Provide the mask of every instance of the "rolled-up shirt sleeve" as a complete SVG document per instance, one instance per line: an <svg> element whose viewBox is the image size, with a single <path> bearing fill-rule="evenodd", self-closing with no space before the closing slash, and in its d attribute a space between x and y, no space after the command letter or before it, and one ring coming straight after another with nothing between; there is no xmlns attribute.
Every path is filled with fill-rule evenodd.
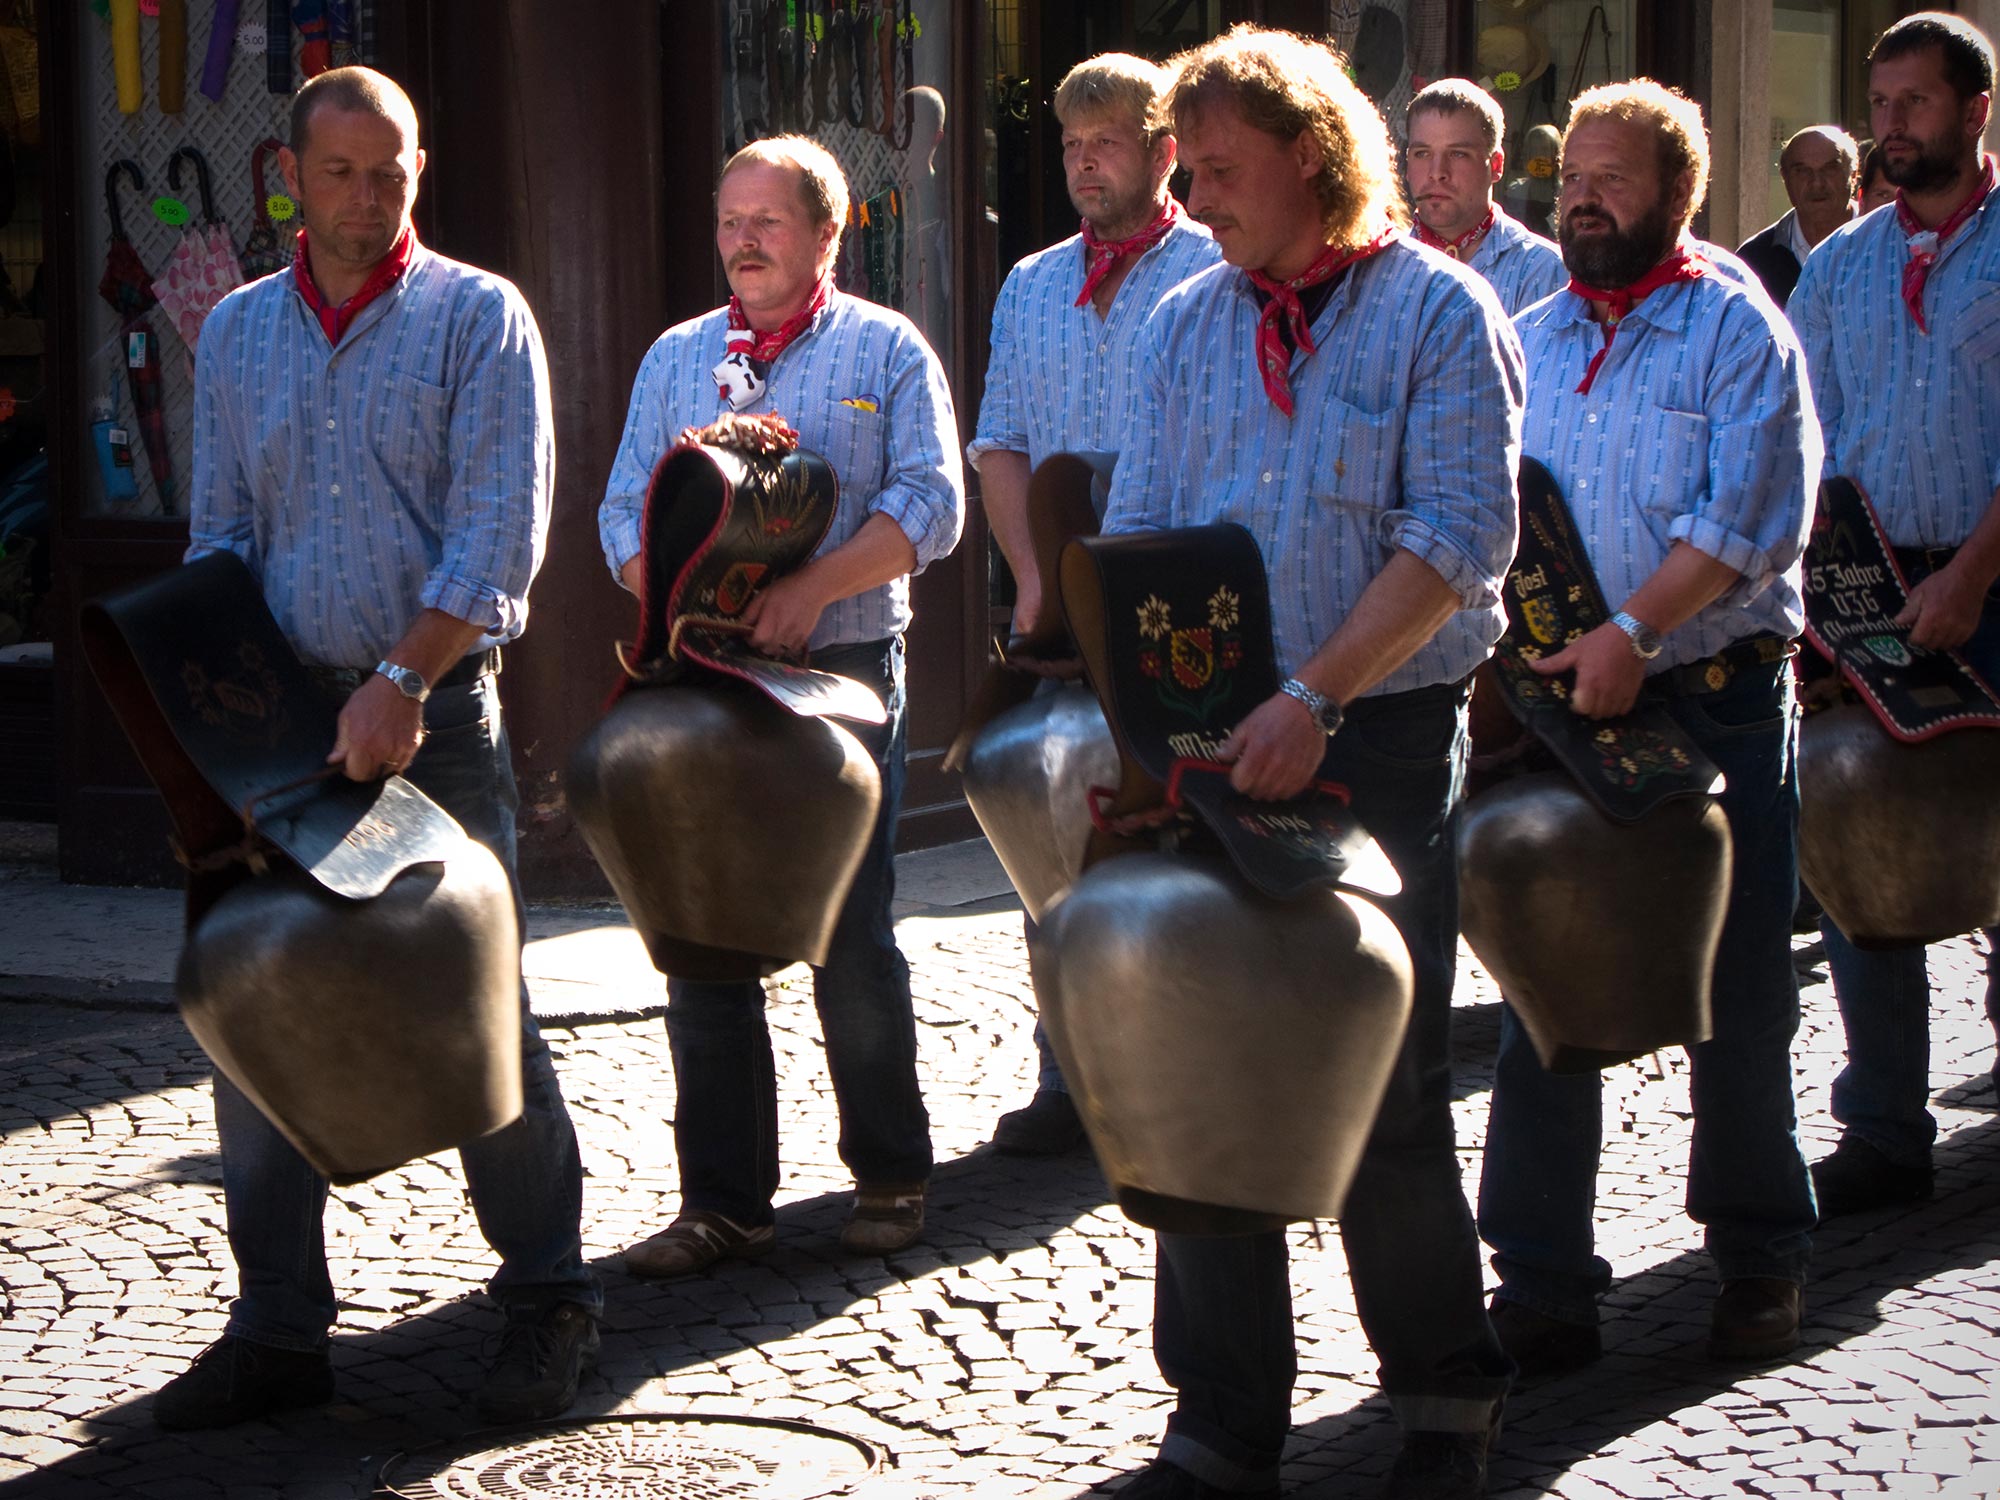
<svg viewBox="0 0 2000 1500"><path fill-rule="evenodd" d="M1673 518L1668 534L1743 575L1719 602L1737 607L1755 597L1801 557L1809 525L1813 491L1822 463L1821 436L1799 348L1789 336L1772 338L1771 327L1746 304L1731 304L1725 335L1711 371L1708 404L1708 481L1705 494L1691 510Z"/></svg>
<svg viewBox="0 0 2000 1500"><path fill-rule="evenodd" d="M1022 277L1019 267L1009 272L997 300L991 326L990 353L974 439L966 448L966 460L976 467L981 456L988 451L1030 452L1025 419L1020 407L1021 378L1018 363L1023 348L1017 337Z"/></svg>
<svg viewBox="0 0 2000 1500"><path fill-rule="evenodd" d="M1518 339L1490 288L1440 280L1435 283L1436 312L1428 320L1412 371L1402 451L1404 504L1384 516L1384 541L1423 560L1455 591L1465 609L1488 607L1496 602L1517 541L1516 479L1521 451L1526 368Z"/></svg>
<svg viewBox="0 0 2000 1500"><path fill-rule="evenodd" d="M529 588L544 556L548 531L554 468L554 428L548 369L539 333L526 303L510 287L462 327L456 366L465 372L453 391L448 437L451 482L445 501L441 560L425 579L419 603L478 626L501 640L518 636L527 619Z"/></svg>
<svg viewBox="0 0 2000 1500"><path fill-rule="evenodd" d="M896 344L892 359L883 437L886 446L883 484L867 505L868 514L884 514L897 523L916 553L915 573L953 551L962 531L965 508L963 467L958 450L956 420L943 366L913 329Z"/></svg>

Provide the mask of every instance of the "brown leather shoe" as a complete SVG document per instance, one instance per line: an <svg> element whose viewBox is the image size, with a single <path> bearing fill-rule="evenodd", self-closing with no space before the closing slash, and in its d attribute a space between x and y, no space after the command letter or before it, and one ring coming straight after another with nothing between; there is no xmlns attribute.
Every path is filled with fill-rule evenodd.
<svg viewBox="0 0 2000 1500"><path fill-rule="evenodd" d="M1504 1350L1515 1362L1521 1380L1548 1377L1576 1371L1598 1360L1602 1354L1601 1334L1597 1325L1563 1321L1546 1315L1517 1302L1497 1296L1493 1298L1488 1314L1496 1335Z"/></svg>
<svg viewBox="0 0 2000 1500"><path fill-rule="evenodd" d="M1715 1360L1763 1360L1793 1352L1799 1345L1803 1295L1798 1284L1778 1278L1746 1277L1725 1282L1712 1307L1708 1355Z"/></svg>
<svg viewBox="0 0 2000 1500"><path fill-rule="evenodd" d="M854 1209L838 1240L843 1251L860 1254L889 1254L908 1248L920 1238L924 1224L926 1183L857 1185Z"/></svg>
<svg viewBox="0 0 2000 1500"><path fill-rule="evenodd" d="M669 1278L701 1272L726 1258L751 1258L767 1254L775 1244L775 1225L743 1226L723 1215L706 1209L682 1213L665 1229L622 1253L623 1269L634 1275L652 1278Z"/></svg>

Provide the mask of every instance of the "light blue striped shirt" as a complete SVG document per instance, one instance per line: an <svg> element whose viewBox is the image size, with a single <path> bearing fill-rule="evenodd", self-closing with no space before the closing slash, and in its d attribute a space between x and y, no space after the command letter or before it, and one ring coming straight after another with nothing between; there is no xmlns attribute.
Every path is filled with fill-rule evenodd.
<svg viewBox="0 0 2000 1500"><path fill-rule="evenodd" d="M232 550L257 574L280 626L305 659L328 665L368 668L386 657L423 608L434 608L487 630L480 647L518 636L528 617L527 595L546 543L554 457L549 378L539 333L527 303L508 281L417 247L403 276L359 313L337 347L330 345L287 269L230 293L204 323L197 359L189 561L212 551Z"/></svg>
<svg viewBox="0 0 2000 1500"><path fill-rule="evenodd" d="M2000 483L2000 187L1944 246L1928 275L1922 300L1930 334L1919 332L1900 295L1909 250L1892 206L1879 209L1836 230L1810 254L1789 306L1804 347L1826 439L1826 472L1853 477L1873 500L1894 546L1952 547L1964 542L1986 512Z"/></svg>
<svg viewBox="0 0 2000 1500"><path fill-rule="evenodd" d="M1683 541L1743 575L1739 583L1668 635L1651 672L1699 660L1760 632L1794 637L1801 627L1800 564L1821 457L1821 441L1796 337L1771 300L1723 274L1657 289L1625 315L1587 396L1575 391L1604 337L1583 299L1566 290L1538 304L1515 320L1528 361L1529 384L1523 452L1547 465L1568 501L1608 606L1616 611L1663 563L1674 542Z"/></svg>
<svg viewBox="0 0 2000 1500"><path fill-rule="evenodd" d="M941 363L907 317L837 291L809 326L771 365L766 390L744 412L775 412L800 433L801 446L827 458L840 482L839 509L820 551L830 551L853 537L873 514L885 514L897 523L916 551L916 572L949 553L959 540L964 515L964 483L951 398ZM727 312L720 309L666 330L648 351L639 370L599 519L604 557L615 575L639 551L644 504L653 470L685 427L704 425L728 411L711 372L726 352ZM880 639L901 633L912 619L907 576L827 607L810 639L811 648ZM873 410L842 403L872 402Z"/></svg>
<svg viewBox="0 0 2000 1500"><path fill-rule="evenodd" d="M991 450L1024 452L1034 467L1054 453L1117 452L1129 427L1129 402L1136 343L1148 317L1166 291L1220 259L1208 230L1182 218L1132 265L1103 319L1090 304L1073 306L1083 283L1085 263L1080 233L1022 260L1009 272L994 308L990 357L975 436L966 453L972 463Z"/></svg>
<svg viewBox="0 0 2000 1500"><path fill-rule="evenodd" d="M1113 477L1106 533L1236 522L1256 536L1268 571L1279 667L1292 674L1329 638L1397 549L1407 550L1436 570L1461 598L1462 609L1371 693L1402 691L1463 678L1488 655L1504 624L1498 589L1514 551L1523 374L1520 348L1491 287L1467 268L1402 236L1343 275L1311 326L1318 351L1291 364L1296 417L1287 419L1265 392L1254 356L1260 307L1245 273L1220 263L1171 291L1146 327L1132 435Z"/></svg>
<svg viewBox="0 0 2000 1500"><path fill-rule="evenodd" d="M1496 205L1494 224L1466 264L1489 281L1510 317L1567 285L1569 275L1558 246L1515 221Z"/></svg>

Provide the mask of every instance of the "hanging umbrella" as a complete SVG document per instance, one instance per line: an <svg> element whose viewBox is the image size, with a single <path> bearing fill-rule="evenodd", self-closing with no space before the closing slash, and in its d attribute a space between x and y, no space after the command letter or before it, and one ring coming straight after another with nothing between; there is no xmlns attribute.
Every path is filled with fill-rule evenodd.
<svg viewBox="0 0 2000 1500"><path fill-rule="evenodd" d="M196 348L199 331L209 312L230 291L242 284L243 275L226 227L218 219L213 200L209 165L203 155L193 147L182 147L169 159L168 183L178 191L183 160L193 163L201 198L201 224L184 230L164 273L152 283L152 289L191 352Z"/></svg>
<svg viewBox="0 0 2000 1500"><path fill-rule="evenodd" d="M217 0L205 56L201 84L201 92L212 101L219 102L224 94L238 26L240 0Z"/></svg>
<svg viewBox="0 0 2000 1500"><path fill-rule="evenodd" d="M255 195L253 227L243 245L240 263L243 275L254 279L286 269L291 263L291 256L282 248L271 211L272 199L279 199L287 219L297 211L288 194L266 195L265 161L268 154L283 148L283 143L274 137L268 137L256 147L252 157L251 170Z"/></svg>
<svg viewBox="0 0 2000 1500"><path fill-rule="evenodd" d="M157 338L145 314L157 302L150 277L125 232L118 197L121 176L143 193L146 181L136 163L122 158L108 169L105 182L105 204L112 234L105 269L99 284L100 294L120 316L128 378L141 434L163 511L172 512L171 452L165 431Z"/></svg>

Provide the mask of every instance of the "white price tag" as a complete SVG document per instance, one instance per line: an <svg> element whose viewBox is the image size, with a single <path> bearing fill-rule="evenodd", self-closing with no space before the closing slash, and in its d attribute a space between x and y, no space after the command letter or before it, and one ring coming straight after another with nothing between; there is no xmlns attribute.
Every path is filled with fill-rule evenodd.
<svg viewBox="0 0 2000 1500"><path fill-rule="evenodd" d="M240 20L236 32L236 45L245 52L260 53L266 50L268 43L268 30L263 20Z"/></svg>

